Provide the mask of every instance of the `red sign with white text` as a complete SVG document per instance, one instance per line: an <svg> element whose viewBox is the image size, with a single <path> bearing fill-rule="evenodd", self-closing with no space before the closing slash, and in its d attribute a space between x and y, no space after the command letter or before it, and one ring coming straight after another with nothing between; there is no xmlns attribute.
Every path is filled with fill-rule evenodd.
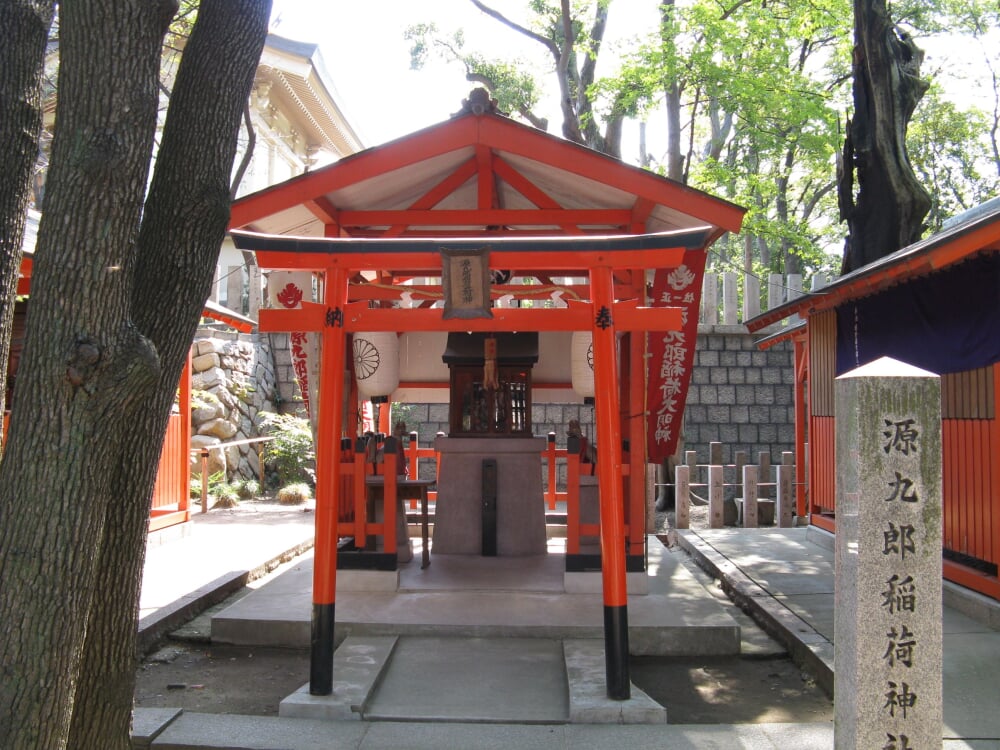
<svg viewBox="0 0 1000 750"><path fill-rule="evenodd" d="M650 367L647 386L647 405L650 418L647 429L648 457L649 462L659 463L675 452L682 427L684 409L691 376L697 333L702 282L706 258L705 251L687 250L682 265L672 269L658 269L654 278L651 305L655 307L669 306L682 308L682 331L649 332Z"/></svg>

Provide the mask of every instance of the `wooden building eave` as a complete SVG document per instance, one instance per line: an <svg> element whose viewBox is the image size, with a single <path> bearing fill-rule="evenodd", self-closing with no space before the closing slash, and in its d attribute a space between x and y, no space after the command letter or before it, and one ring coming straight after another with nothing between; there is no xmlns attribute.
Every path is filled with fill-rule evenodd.
<svg viewBox="0 0 1000 750"><path fill-rule="evenodd" d="M914 278L920 277L983 253L997 252L1000 248L1000 207L966 222L962 222L878 260L837 279L818 291L791 300L745 322L749 331L756 332L795 314L808 315L835 308L847 301L871 295Z"/></svg>

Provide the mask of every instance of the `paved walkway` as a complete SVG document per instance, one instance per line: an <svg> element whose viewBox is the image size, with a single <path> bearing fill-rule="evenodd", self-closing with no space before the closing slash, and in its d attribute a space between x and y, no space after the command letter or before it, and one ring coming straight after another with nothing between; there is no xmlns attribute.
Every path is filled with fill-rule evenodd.
<svg viewBox="0 0 1000 750"><path fill-rule="evenodd" d="M806 529L727 529L678 532L678 542L706 569L721 580L731 598L744 608L789 650L794 659L811 671L825 688L832 689L834 657L834 556L832 535L813 527ZM1000 604L945 581L943 624L943 652L944 732L945 746L998 750L1000 743Z"/></svg>
<svg viewBox="0 0 1000 750"><path fill-rule="evenodd" d="M223 748L241 750L294 750L323 747L365 750L415 748L603 748L626 744L633 750L648 748L759 748L817 750L833 747L833 724L663 725L617 725L503 723L326 721L306 719L180 713L171 709L136 709L134 746L174 750L185 748ZM216 511L196 516L186 537L150 541L143 586L141 631L144 642L151 642L209 604L221 600L250 580L311 546L313 513L309 510L246 505L236 511ZM775 531L683 532L682 543L710 568L714 565L729 588L758 586L756 599L779 602L778 620L788 625L793 652L811 654L819 673L827 655L832 666L832 551L806 540L805 529ZM945 749L1000 750L1000 688L994 676L1000 672L1000 634L949 607L945 616Z"/></svg>
<svg viewBox="0 0 1000 750"><path fill-rule="evenodd" d="M139 642L142 650L147 650L154 642L207 608L224 600L253 580L267 574L281 563L312 548L314 535L313 503L297 506L244 502L234 509L214 509L206 513L194 512L191 523L154 532L148 540L140 602Z"/></svg>

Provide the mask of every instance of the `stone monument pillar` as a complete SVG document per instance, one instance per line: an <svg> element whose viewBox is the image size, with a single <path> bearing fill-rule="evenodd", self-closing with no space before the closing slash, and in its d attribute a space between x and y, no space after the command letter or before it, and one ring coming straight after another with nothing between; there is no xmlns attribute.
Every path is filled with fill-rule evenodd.
<svg viewBox="0 0 1000 750"><path fill-rule="evenodd" d="M835 384L837 497L835 637L835 747L839 750L925 750L942 747L942 546L940 381L936 375L884 358L840 376Z"/></svg>

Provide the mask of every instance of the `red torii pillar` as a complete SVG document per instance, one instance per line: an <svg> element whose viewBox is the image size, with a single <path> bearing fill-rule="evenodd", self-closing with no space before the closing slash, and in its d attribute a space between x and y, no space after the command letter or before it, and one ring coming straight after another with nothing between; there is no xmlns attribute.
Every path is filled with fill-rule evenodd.
<svg viewBox="0 0 1000 750"><path fill-rule="evenodd" d="M603 597L607 694L612 699L627 700L630 696L626 563L625 552L621 456L621 432L614 316L614 287L611 267L591 268L591 294L593 306L593 332L596 424L601 438L597 444L600 521L600 542Z"/></svg>
<svg viewBox="0 0 1000 750"><path fill-rule="evenodd" d="M341 437L343 417L343 378L346 341L344 318L348 287L345 270L337 268L326 270L324 282L324 299L327 309L321 336L320 391L316 444L316 519L311 636L310 695L328 695L332 694L338 533L338 499L341 483Z"/></svg>

